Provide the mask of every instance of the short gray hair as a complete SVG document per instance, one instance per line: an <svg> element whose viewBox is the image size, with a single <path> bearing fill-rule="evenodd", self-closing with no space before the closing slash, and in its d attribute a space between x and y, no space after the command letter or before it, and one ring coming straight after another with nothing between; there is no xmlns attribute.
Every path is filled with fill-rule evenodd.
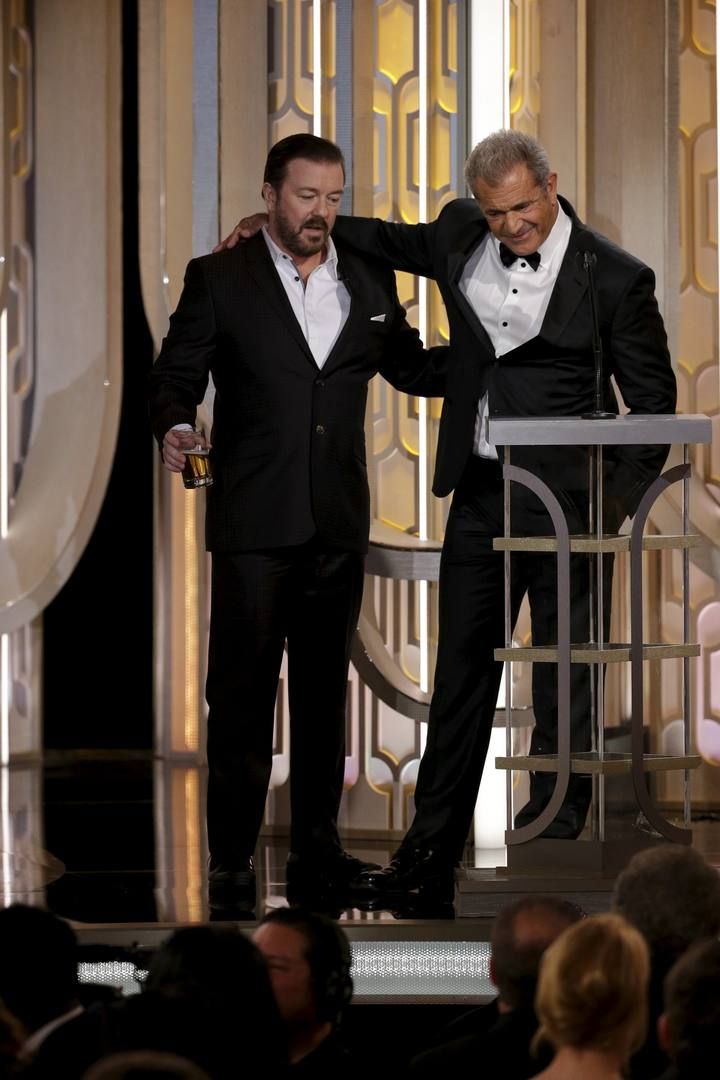
<svg viewBox="0 0 720 1080"><path fill-rule="evenodd" d="M477 144L468 157L465 167L465 179L472 191L475 183L479 181L491 187L497 186L515 166L525 164L533 175L539 187L544 188L547 184L551 171L547 153L541 144L533 137L523 132L509 129L501 129L492 133Z"/></svg>

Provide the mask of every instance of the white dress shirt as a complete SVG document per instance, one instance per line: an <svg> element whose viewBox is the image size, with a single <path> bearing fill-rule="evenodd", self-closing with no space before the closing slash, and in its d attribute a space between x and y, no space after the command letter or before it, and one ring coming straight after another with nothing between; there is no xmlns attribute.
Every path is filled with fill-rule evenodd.
<svg viewBox="0 0 720 1080"><path fill-rule="evenodd" d="M338 257L332 238L328 235L325 260L312 271L304 284L292 257L277 246L265 226L262 231L271 256L294 313L300 325L318 367L322 368L346 321L350 310L350 295L346 286L338 275Z"/></svg>
<svg viewBox="0 0 720 1080"><path fill-rule="evenodd" d="M539 333L570 237L571 220L558 203L558 212L554 225L544 243L537 249L542 259L536 271L520 256L509 268L504 266L500 257L498 241L490 232L467 262L460 283L460 288L490 337L496 357L500 357L535 337ZM487 391L478 403L473 452L478 456L497 459L496 449L488 440L489 401Z"/></svg>

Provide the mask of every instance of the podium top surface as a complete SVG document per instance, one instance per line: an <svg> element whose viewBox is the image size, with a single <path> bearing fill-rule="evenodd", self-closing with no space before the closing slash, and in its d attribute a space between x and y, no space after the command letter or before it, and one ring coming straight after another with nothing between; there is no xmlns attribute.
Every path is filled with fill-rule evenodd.
<svg viewBox="0 0 720 1080"><path fill-rule="evenodd" d="M643 414L618 416L612 419L591 420L580 417L496 417L489 420L489 438L492 443L501 446L555 445L630 445L647 444L710 443L712 434L710 418L704 415Z"/></svg>

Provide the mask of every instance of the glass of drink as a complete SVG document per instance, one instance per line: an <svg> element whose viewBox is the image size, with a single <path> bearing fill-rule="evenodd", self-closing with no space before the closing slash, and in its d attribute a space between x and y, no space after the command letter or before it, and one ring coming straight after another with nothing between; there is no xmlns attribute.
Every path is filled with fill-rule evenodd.
<svg viewBox="0 0 720 1080"><path fill-rule="evenodd" d="M194 442L185 452L185 463L182 473L184 488L191 489L213 485L213 479L208 449L200 442ZM188 431L188 435L199 434Z"/></svg>

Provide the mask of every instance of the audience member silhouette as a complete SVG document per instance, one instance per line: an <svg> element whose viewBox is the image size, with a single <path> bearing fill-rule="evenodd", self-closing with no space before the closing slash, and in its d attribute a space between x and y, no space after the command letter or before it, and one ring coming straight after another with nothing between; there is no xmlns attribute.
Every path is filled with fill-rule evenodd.
<svg viewBox="0 0 720 1080"><path fill-rule="evenodd" d="M14 904L0 911L0 997L8 1009L20 1022L26 1034L20 1054L27 1064L27 1074L35 1078L59 1076L58 1062L63 1061L62 1076L68 1079L80 1076L103 1049L102 1023L97 1011L84 1009L78 997L77 940L71 925L47 910L22 904Z"/></svg>
<svg viewBox="0 0 720 1080"><path fill-rule="evenodd" d="M343 1077L343 1080L361 1075L361 1070L341 1038L339 1030L344 1010L352 998L353 984L350 972L352 960L348 941L341 927L325 915L298 908L282 908L271 912L261 922L254 934L254 940L265 958L279 1009L287 1029L291 1064L290 1075L295 1078Z"/></svg>
<svg viewBox="0 0 720 1080"><path fill-rule="evenodd" d="M665 1009L658 1022L659 1040L672 1062L671 1067L662 1075L662 1080L715 1080L719 1073L718 1052L718 1041L720 1033L720 941L710 940L691 947L675 964L665 980Z"/></svg>
<svg viewBox="0 0 720 1080"><path fill-rule="evenodd" d="M545 950L565 929L578 921L583 913L576 905L554 896L535 895L524 897L505 906L496 917L491 931L490 978L498 990L498 997L492 1003L470 1011L446 1027L435 1041L437 1045L415 1057L409 1066L412 1079L433 1078L444 1071L459 1075L480 1065L488 1076L501 1075L508 1080L524 1080L537 1072L539 1059L531 1052L530 1046L537 1027L534 1005L534 998L540 961Z"/></svg>
<svg viewBox="0 0 720 1080"><path fill-rule="evenodd" d="M620 916L611 914L590 917L565 931L546 951L542 959L535 1004L540 1026L534 1040L537 1045L547 1040L555 1050L552 1062L537 1076L537 1080L567 1080L578 1077L588 1080L621 1080L623 1067L645 1039L647 1019L647 987L650 969L648 948L638 930Z"/></svg>
<svg viewBox="0 0 720 1080"><path fill-rule="evenodd" d="M612 906L641 932L650 950L651 974L648 993L649 1019L646 1043L630 1064L633 1080L648 1080L661 1074L668 1064L668 1060L657 1039L657 1021L663 1009L663 982L672 965L692 944L720 935L720 874L695 850L684 845L662 845L635 854L615 883Z"/></svg>
<svg viewBox="0 0 720 1080"><path fill-rule="evenodd" d="M183 928L170 935L153 957L143 992L128 999L113 1017L112 1050L123 1051L150 1049L178 1054L198 1064L216 1080L242 1075L284 1076L287 1065L287 1047L284 1027L276 1005L265 963L252 942L236 928L215 925Z"/></svg>

